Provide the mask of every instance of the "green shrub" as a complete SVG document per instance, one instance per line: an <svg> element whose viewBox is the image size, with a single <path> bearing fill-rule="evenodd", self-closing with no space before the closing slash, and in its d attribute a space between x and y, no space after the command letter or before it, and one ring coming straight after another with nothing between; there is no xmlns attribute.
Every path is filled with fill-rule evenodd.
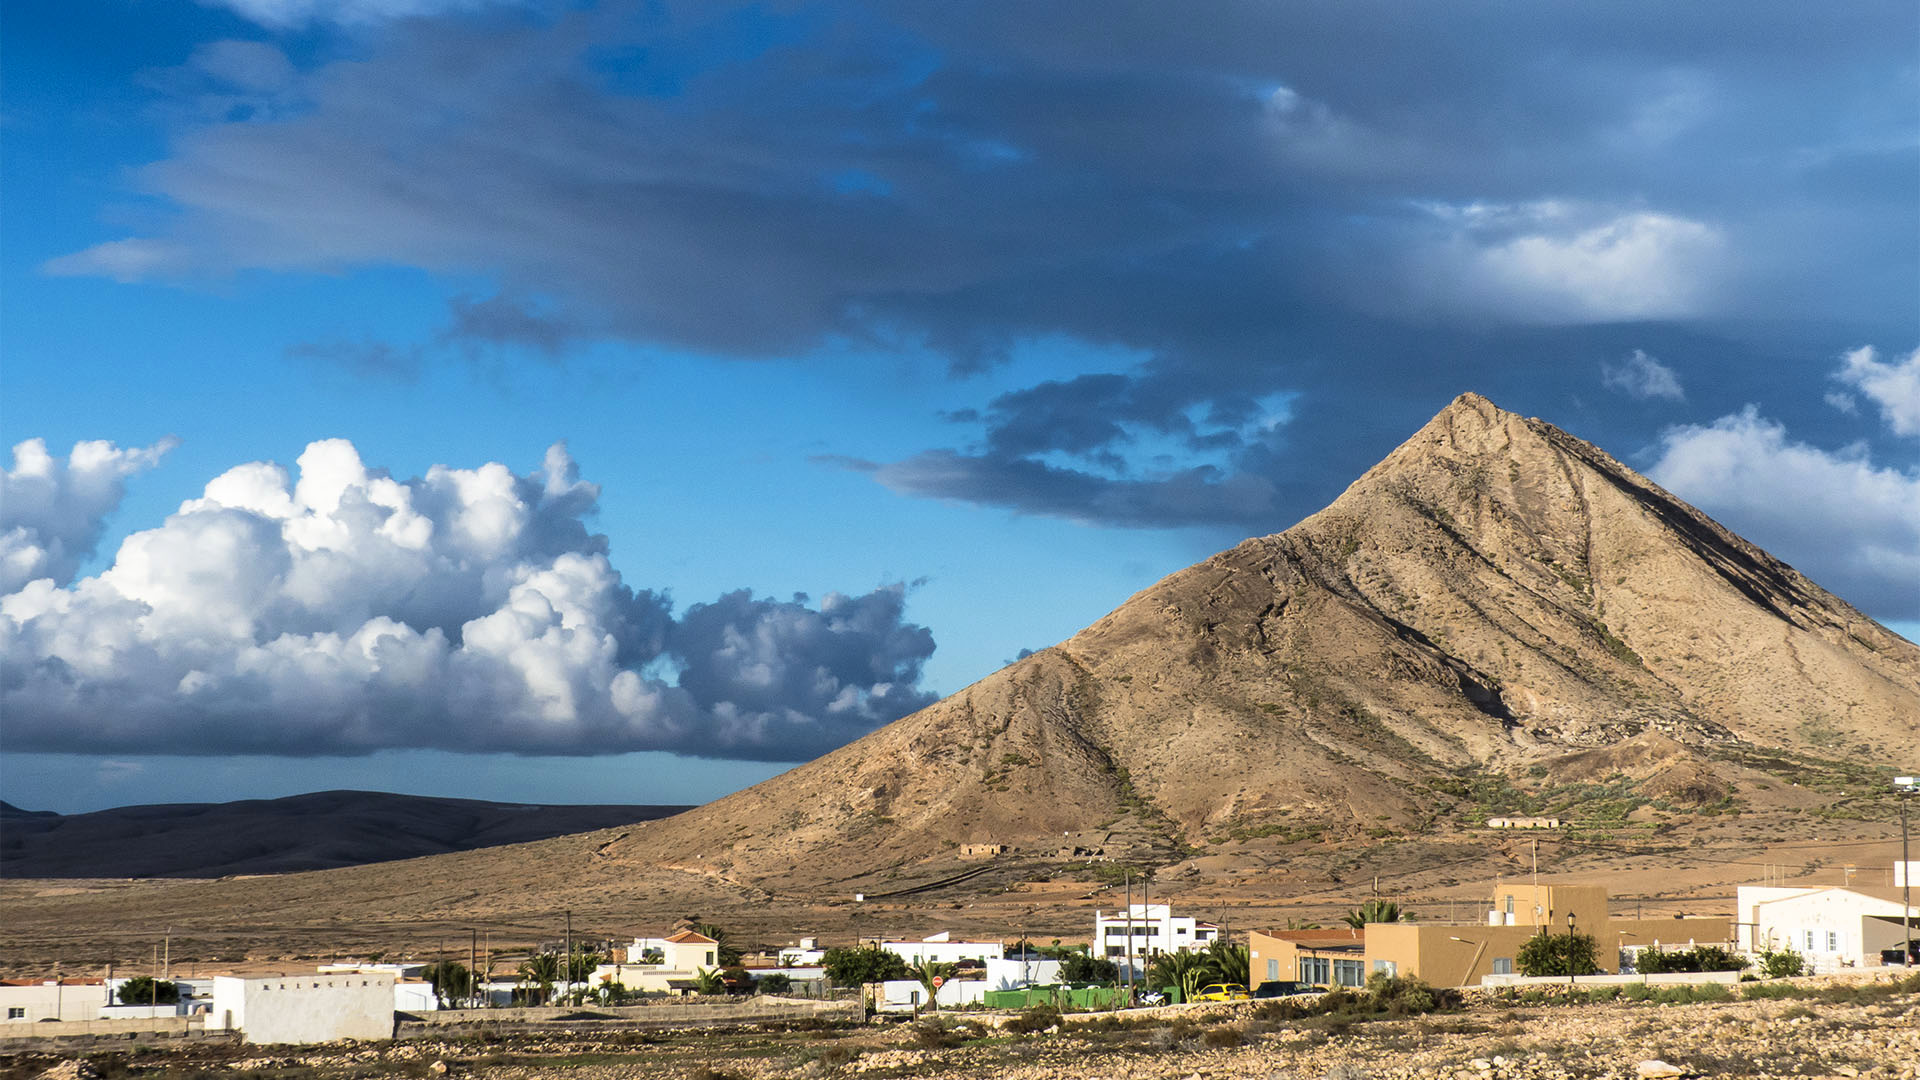
<svg viewBox="0 0 1920 1080"><path fill-rule="evenodd" d="M1689 972L1738 971L1750 966L1747 960L1719 946L1711 945L1699 945L1687 950L1667 951L1643 949L1636 958L1636 971L1647 974Z"/></svg>
<svg viewBox="0 0 1920 1080"><path fill-rule="evenodd" d="M1526 976L1559 976L1593 974L1599 972L1597 942L1592 935L1572 933L1552 934L1543 933L1530 937L1516 955L1516 967Z"/></svg>
<svg viewBox="0 0 1920 1080"><path fill-rule="evenodd" d="M1599 1003L1610 1002L1620 997L1623 988L1614 984L1605 986L1596 986L1589 989L1587 997L1590 1002Z"/></svg>
<svg viewBox="0 0 1920 1080"><path fill-rule="evenodd" d="M116 993L122 1005L175 1004L179 1002L179 988L175 982L156 980L150 976L141 975L127 979Z"/></svg>
<svg viewBox="0 0 1920 1080"><path fill-rule="evenodd" d="M1760 967L1762 974L1769 978L1778 978L1798 976L1806 973L1807 965L1803 956L1790 947L1777 951L1770 949L1763 952L1760 957Z"/></svg>
<svg viewBox="0 0 1920 1080"><path fill-rule="evenodd" d="M873 946L864 948L834 948L826 950L822 961L827 977L835 986L848 987L869 983L910 978L910 973L904 960L899 955Z"/></svg>
<svg viewBox="0 0 1920 1080"><path fill-rule="evenodd" d="M1621 999L1628 1001L1636 1002L1650 1000L1655 993L1653 988L1643 983L1631 983L1624 986L1621 991Z"/></svg>

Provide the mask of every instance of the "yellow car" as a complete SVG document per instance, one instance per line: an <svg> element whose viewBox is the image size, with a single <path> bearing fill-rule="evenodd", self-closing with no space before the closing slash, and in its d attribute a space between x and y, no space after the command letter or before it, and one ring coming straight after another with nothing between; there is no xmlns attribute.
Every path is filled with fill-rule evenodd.
<svg viewBox="0 0 1920 1080"><path fill-rule="evenodd" d="M1230 983L1228 984L1210 984L1202 987L1191 1000L1198 1002L1218 1002L1251 1000L1251 996L1244 984Z"/></svg>

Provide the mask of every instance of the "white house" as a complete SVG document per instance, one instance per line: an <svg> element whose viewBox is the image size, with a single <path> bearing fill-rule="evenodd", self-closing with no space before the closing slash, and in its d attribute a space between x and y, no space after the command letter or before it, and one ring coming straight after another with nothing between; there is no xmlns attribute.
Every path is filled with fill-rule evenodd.
<svg viewBox="0 0 1920 1080"><path fill-rule="evenodd" d="M1134 904L1115 912L1096 911L1095 940L1096 954L1111 959L1124 959L1129 954L1128 942L1131 937L1131 955L1138 960L1163 953L1206 949L1219 937L1218 926L1186 916L1174 917L1168 904Z"/></svg>
<svg viewBox="0 0 1920 1080"><path fill-rule="evenodd" d="M62 980L0 980L0 1017L7 1023L31 1023L43 1020L88 1021L100 1018L102 1009L110 1003L111 988L101 980L66 979Z"/></svg>
<svg viewBox="0 0 1920 1080"><path fill-rule="evenodd" d="M627 964L655 966L675 971L692 972L698 968L718 968L718 941L691 930L683 930L664 938L635 938L626 950Z"/></svg>
<svg viewBox="0 0 1920 1080"><path fill-rule="evenodd" d="M778 963L783 967L812 966L820 964L824 958L826 950L818 948L817 939L810 937L802 937L797 945L780 949L777 954Z"/></svg>
<svg viewBox="0 0 1920 1080"><path fill-rule="evenodd" d="M926 962L957 963L963 960L985 961L1002 956L1005 950L1000 941L955 941L948 932L941 932L917 941L881 941L879 948L900 956L908 965L917 965Z"/></svg>
<svg viewBox="0 0 1920 1080"><path fill-rule="evenodd" d="M1825 973L1848 968L1879 966L1881 950L1897 949L1902 939L1901 889L1881 887L1800 887L1740 886L1737 890L1737 922L1742 944L1755 953L1769 949L1790 948L1808 958L1816 972ZM1920 924L1920 902L1905 911Z"/></svg>
<svg viewBox="0 0 1920 1080"><path fill-rule="evenodd" d="M304 973L277 975L223 976L215 977L212 1007L207 1023L209 1030L239 1030L245 1043L306 1044L348 1039L381 1040L392 1038L394 1030L395 980L389 972L363 972L351 974Z"/></svg>

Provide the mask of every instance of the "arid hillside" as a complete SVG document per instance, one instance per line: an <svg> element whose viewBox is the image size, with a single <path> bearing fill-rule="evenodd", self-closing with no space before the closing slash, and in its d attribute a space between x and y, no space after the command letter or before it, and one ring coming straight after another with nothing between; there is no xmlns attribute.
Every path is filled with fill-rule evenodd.
<svg viewBox="0 0 1920 1080"><path fill-rule="evenodd" d="M1616 786L1619 798L1681 812L1720 805L1738 790L1751 805L1808 805L1788 776L1853 761L1887 762L1920 748L1920 650L1588 443L1465 394L1322 511L1281 534L1251 540L1157 583L1078 635L811 764L686 814L637 828L599 854L608 861L670 865L779 888L938 858L965 844L993 841L1038 854L1076 846L1124 856L1185 851L1209 837L1321 838L1430 832L1466 820L1477 807L1516 813L1532 800L1510 776Z"/></svg>

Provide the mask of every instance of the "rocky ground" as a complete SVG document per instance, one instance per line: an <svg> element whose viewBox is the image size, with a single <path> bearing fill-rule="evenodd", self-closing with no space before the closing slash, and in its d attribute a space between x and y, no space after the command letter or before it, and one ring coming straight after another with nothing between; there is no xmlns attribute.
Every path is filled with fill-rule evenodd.
<svg viewBox="0 0 1920 1080"><path fill-rule="evenodd" d="M250 1080L361 1080L389 1076L486 1080L763 1080L915 1077L1230 1080L1639 1080L1692 1076L1913 1080L1920 1075L1920 977L1900 983L1815 981L1769 991L1790 996L1694 1003L1553 1001L1484 995L1457 1010L1412 1018L1337 1014L1283 1020L1270 1002L1161 1011L1140 1016L1087 1015L1024 1033L1018 1019L955 1015L915 1024L803 1025L730 1031L576 1036L563 1033L315 1048L201 1047L66 1056L15 1054L0 1058L0 1078L62 1080L246 1078Z"/></svg>

